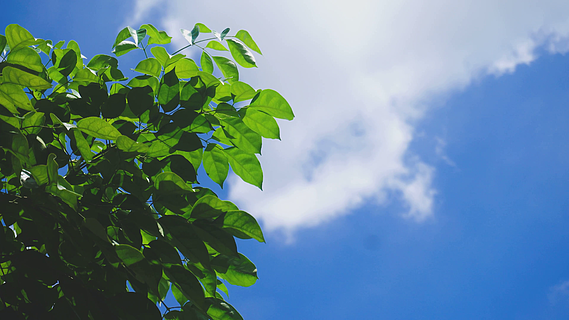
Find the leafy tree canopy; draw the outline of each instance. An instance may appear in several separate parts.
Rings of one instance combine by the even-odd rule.
[[[262,138],[279,139],[279,128],[274,118],[291,120],[294,116],[289,104],[278,92],[269,89],[256,90],[240,80],[238,65],[245,68],[257,67],[253,52],[262,53],[247,31],[241,30],[231,37],[227,28],[221,34],[199,23],[191,30],[181,30],[190,47],[202,49],[199,64],[179,51],[170,54],[162,45],[170,43],[171,37],[148,23],[137,29],[128,27],[120,31],[113,45],[113,55],[118,56],[141,49],[145,56],[133,69],[139,74],[128,80],[118,66],[117,57],[101,54],[88,59],[82,55],[78,43],[37,39],[19,25],[9,25],[0,37],[0,217],[0,319],[243,319],[219,292],[228,293],[225,283],[250,287],[257,279],[257,269],[251,261],[237,250],[235,238],[264,240],[262,231],[253,217],[199,184],[197,172],[200,165],[214,182],[222,186],[230,168],[246,182],[262,188],[263,176],[256,154],[260,154]],[[163,300],[170,291],[180,306],[165,306]],[[164,315],[156,305],[163,305]]]

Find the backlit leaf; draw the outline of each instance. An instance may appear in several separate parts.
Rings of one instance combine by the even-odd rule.
[[[148,42],[149,46],[151,44],[169,44],[171,41],[171,37],[164,31],[160,31],[156,29],[153,25],[149,24],[145,24],[140,27],[140,29],[146,29],[146,34],[150,37]]]
[[[224,129],[228,134],[231,141],[235,146],[244,152],[253,153],[260,153],[261,149],[261,136],[257,133],[253,131],[243,123],[242,119],[231,117],[221,119],[221,123]]]
[[[286,100],[277,92],[273,90],[269,89],[264,89],[259,95],[254,98],[249,107],[258,109],[276,118],[291,120],[295,117],[294,116],[292,109]]]
[[[203,72],[209,73],[209,74],[213,73],[213,62],[210,56],[204,51],[203,51],[201,55],[200,61]]]
[[[255,42],[250,35],[246,30],[241,30],[236,33],[235,37],[239,39],[246,45],[253,50],[262,55],[261,51]]]
[[[87,117],[79,120],[77,124],[77,128],[86,133],[96,138],[102,139],[113,140],[117,139],[121,134],[116,128],[103,119],[96,117]]]
[[[2,83],[0,86],[0,103],[10,111],[15,114],[18,114],[16,107],[19,108],[30,111],[33,110],[33,106],[32,106],[28,97],[20,85],[16,84],[8,83]]]
[[[11,50],[15,50],[20,47],[24,47],[35,44],[36,40],[31,34],[31,33],[24,28],[16,24],[11,24],[6,27],[5,32],[7,43]]]
[[[206,48],[210,48],[214,50],[223,51],[228,51],[228,49],[223,46],[220,42],[213,40],[207,43]]]
[[[266,138],[275,139],[280,139],[280,131],[277,123],[273,117],[261,111],[258,111],[253,108],[243,108],[238,111],[242,120],[248,127],[262,136]]]
[[[221,71],[225,78],[227,80],[231,83],[232,83],[239,80],[239,75],[238,71],[237,66],[234,62],[227,58],[219,56],[214,56],[213,59],[218,67]]]
[[[51,88],[51,83],[38,76],[29,73],[13,67],[8,66],[3,69],[2,74],[2,82],[7,83],[17,84],[21,86],[36,90],[45,90]]]
[[[38,53],[34,50],[28,47],[20,47],[19,49],[11,51],[7,58],[8,63],[17,64],[23,66],[29,69],[34,71],[39,72],[43,71],[44,67],[41,61],[41,58]]]
[[[160,75],[162,68],[161,63],[155,58],[148,58],[139,62],[135,69],[135,71],[146,74],[154,76],[158,78]]]

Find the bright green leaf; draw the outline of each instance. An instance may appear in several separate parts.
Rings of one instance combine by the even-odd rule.
[[[15,50],[20,47],[24,47],[35,44],[36,40],[31,34],[31,33],[24,28],[16,24],[11,24],[6,27],[5,31],[5,35],[7,40],[7,43],[11,50]]]
[[[40,132],[45,121],[45,114],[41,112],[36,112],[32,111],[34,112],[28,112],[28,113],[24,115],[24,119],[22,122],[22,127],[21,129],[27,134],[37,134]]]
[[[255,110],[255,108],[243,108],[239,110],[242,120],[248,127],[262,136],[266,138],[273,139],[280,139],[280,132],[279,127],[277,123],[273,117],[264,112]]]
[[[206,48],[210,48],[214,50],[223,51],[228,51],[228,49],[219,42],[215,40],[213,40],[207,43]]]
[[[127,152],[132,152],[145,153],[147,152],[149,148],[147,144],[136,142],[124,135],[120,135],[116,140],[116,144],[119,149],[124,151]]]
[[[261,51],[255,42],[250,35],[246,30],[239,30],[235,36],[235,37],[239,39],[246,45],[253,50],[262,55]]]
[[[263,174],[260,163],[257,158],[254,154],[244,152],[237,148],[231,147],[224,150],[224,151],[228,158],[229,163],[234,172],[246,182],[258,187],[262,190]]]
[[[229,118],[220,119],[223,127],[233,144],[238,148],[244,152],[253,153],[260,153],[261,149],[261,136],[257,133],[250,129],[241,119],[232,117],[227,117]]]
[[[74,141],[79,151],[83,157],[86,161],[91,161],[93,157],[93,153],[92,153],[90,145],[84,137],[80,130],[76,129],[70,129]]]
[[[201,57],[200,61],[203,72],[209,73],[209,74],[213,73],[213,62],[210,56],[205,52],[207,51],[203,51],[201,55]]]
[[[202,23],[196,23],[195,26],[197,26],[199,29],[200,33],[210,33],[212,32],[211,29],[210,29]]]
[[[294,116],[292,109],[286,100],[277,92],[270,89],[266,89],[261,91],[259,95],[254,98],[249,107],[258,109],[276,118],[291,120],[295,117]]]
[[[36,90],[46,90],[51,88],[51,83],[38,76],[29,73],[13,67],[8,66],[3,69],[2,73],[2,81],[5,83],[10,83],[17,84],[21,86]]]
[[[117,139],[121,134],[118,130],[106,121],[98,117],[89,117],[81,119],[77,123],[77,128],[86,133],[96,138],[102,139],[113,140]]]
[[[211,179],[222,187],[225,180],[227,176],[229,168],[227,157],[220,146],[216,144],[208,144],[208,145],[204,152],[203,157],[203,165],[206,172]]]
[[[37,72],[42,72],[44,68],[42,63],[41,58],[38,53],[34,50],[28,47],[20,47],[19,49],[11,51],[6,60],[10,63],[20,65]]]
[[[233,97],[234,102],[238,102],[247,100],[251,99],[256,95],[256,91],[249,85],[243,82],[239,81],[232,83],[231,88],[231,93]]]
[[[149,37],[148,45],[153,44],[169,44],[171,41],[171,37],[164,31],[160,31],[156,29],[153,25],[149,24],[145,24],[140,27],[140,29],[146,29],[146,31]]]
[[[232,83],[239,80],[239,75],[238,71],[237,66],[234,62],[227,58],[219,56],[214,56],[213,59],[218,67],[222,72],[222,73],[227,80],[231,83]]]
[[[33,110],[33,106],[32,106],[28,97],[20,85],[16,84],[8,83],[2,83],[0,86],[0,104],[7,108],[11,113],[18,114],[16,107],[19,108],[30,111]]]
[[[158,46],[154,47],[153,47],[150,49],[155,58],[159,61],[161,65],[165,67],[166,66],[166,62],[170,59],[170,56],[164,47]]]
[[[197,76],[199,69],[196,64],[192,59],[187,58],[183,58],[176,62],[175,68],[175,72],[178,77],[183,79],[190,78]]]
[[[161,63],[155,58],[148,58],[139,62],[135,69],[135,71],[146,74],[154,76],[158,78],[160,75],[162,68]]]

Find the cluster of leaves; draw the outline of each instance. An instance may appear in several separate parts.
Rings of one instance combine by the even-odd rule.
[[[261,150],[261,137],[279,139],[279,130],[275,118],[291,119],[295,116],[286,100],[274,90],[256,90],[239,79],[238,64],[245,68],[256,67],[252,51],[261,52],[247,31],[240,30],[235,36],[228,36],[229,28],[218,34],[202,24],[181,32],[191,47],[201,48],[200,66],[178,51],[170,55],[163,46],[172,40],[167,34],[146,23],[138,29],[127,27],[120,32],[113,46],[116,57],[140,49],[146,57],[133,69],[141,75],[127,79],[118,67],[118,59],[108,55],[96,55],[87,62],[75,41],[53,43],[49,40],[37,39],[19,25],[9,25],[0,40],[0,190],[0,319],[242,319],[239,314],[218,291],[228,293],[224,283],[243,286],[253,285],[257,278],[255,265],[237,250],[235,238],[265,240],[256,219],[230,202],[221,200],[210,190],[199,185],[196,172],[201,165],[212,180],[222,186],[230,167],[243,180],[261,188],[263,177],[257,155]],[[180,305],[166,307],[163,300],[170,291]],[[223,56],[211,56],[210,50],[228,51],[233,60]],[[214,34],[210,39],[197,40],[204,33]],[[163,315],[158,307],[161,303],[166,308]]]

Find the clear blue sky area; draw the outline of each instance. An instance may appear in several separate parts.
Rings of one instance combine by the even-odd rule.
[[[569,55],[543,53],[529,65],[519,65],[513,73],[482,77],[462,90],[451,93],[416,124],[409,154],[419,157],[435,169],[432,185],[436,191],[432,217],[420,223],[401,216],[407,209],[397,193],[387,193],[388,202],[380,204],[370,200],[348,214],[313,227],[296,230],[293,243],[287,243],[278,233],[267,233],[267,245],[245,240],[239,242],[240,248],[258,267],[259,281],[250,288],[229,287],[229,300],[247,320],[334,319],[569,319],[569,285],[563,286],[569,277]],[[18,23],[31,31],[34,36],[54,40],[77,40],[87,58],[99,53],[109,54],[115,37],[133,6],[129,1],[68,2],[64,1],[22,1],[3,3],[3,28],[10,23]],[[438,138],[445,140],[444,152],[448,162],[435,152]],[[182,28],[191,28],[196,21],[189,21]]]

